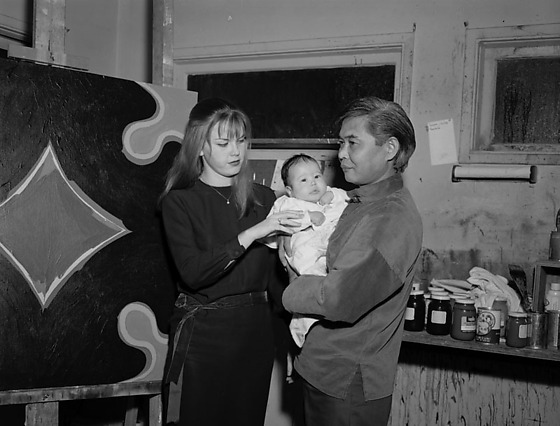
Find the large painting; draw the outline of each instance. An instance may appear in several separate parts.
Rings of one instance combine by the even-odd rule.
[[[188,114],[198,98],[195,93],[69,70],[0,58],[0,390],[37,388],[160,379],[167,342],[167,322],[175,298],[174,273],[169,264],[156,207],[168,168],[179,147]]]

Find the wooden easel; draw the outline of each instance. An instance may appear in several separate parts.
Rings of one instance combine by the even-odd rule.
[[[59,403],[65,401],[101,398],[125,397],[129,398],[124,421],[124,426],[135,426],[137,422],[138,410],[137,397],[149,399],[148,426],[162,426],[161,381],[151,381],[147,382],[128,382],[113,384],[87,385],[33,389],[0,391],[0,405],[25,405],[26,426],[59,426]],[[66,0],[34,0],[33,47],[10,45],[8,56],[45,64],[87,71],[88,58],[65,54],[65,36],[66,32],[65,19]],[[171,87],[173,83],[173,55],[172,51],[173,33],[173,0],[154,0],[153,11],[153,83]]]
[[[75,386],[20,390],[0,391],[0,405],[25,405],[25,426],[59,426],[59,403],[65,401],[100,398],[129,397],[129,403],[127,407],[123,426],[136,426],[138,413],[138,405],[136,401],[139,397],[148,398],[149,407],[148,420],[148,426],[162,426],[161,381],[151,381],[149,382],[129,382],[113,384]]]

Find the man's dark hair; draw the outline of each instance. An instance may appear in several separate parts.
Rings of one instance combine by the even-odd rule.
[[[367,121],[366,128],[369,133],[376,138],[378,145],[383,145],[389,138],[393,137],[397,139],[399,143],[399,149],[393,161],[393,166],[396,171],[401,173],[406,169],[409,160],[415,150],[416,144],[414,128],[409,118],[404,110],[398,103],[371,96],[358,99],[350,103],[346,110],[339,119],[339,125],[346,119],[358,117],[365,117]]]

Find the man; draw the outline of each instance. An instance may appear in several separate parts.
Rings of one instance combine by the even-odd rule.
[[[310,330],[302,349],[295,362],[295,368],[303,380],[306,426],[386,425],[390,414],[393,388],[402,335],[405,309],[422,243],[422,225],[419,213],[409,192],[403,185],[402,174],[416,145],[413,125],[400,105],[373,97],[353,101],[341,118],[339,159],[346,180],[358,187],[349,193],[351,199],[329,241],[326,276],[304,275],[298,277],[291,273],[293,280],[283,293],[283,304],[288,311],[305,315],[313,315],[320,319]]]

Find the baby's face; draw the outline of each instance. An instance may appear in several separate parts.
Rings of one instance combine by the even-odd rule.
[[[301,162],[291,167],[289,174],[289,181],[290,185],[286,187],[287,192],[289,196],[303,200],[313,202],[318,202],[328,189],[322,173],[319,167],[316,163],[306,162]]]

